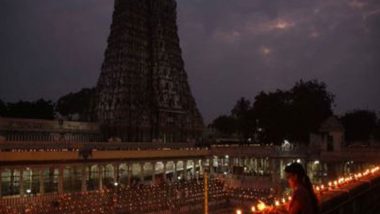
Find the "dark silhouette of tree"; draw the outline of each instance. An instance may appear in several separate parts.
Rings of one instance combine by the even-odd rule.
[[[235,105],[231,111],[231,116],[235,119],[236,123],[236,132],[237,130],[239,136],[243,138],[244,140],[250,137],[252,137],[254,129],[255,129],[255,122],[254,113],[252,110],[251,102],[245,98],[243,97],[237,101]]]
[[[95,92],[95,88],[85,88],[75,93],[70,93],[59,98],[56,105],[56,111],[70,120],[73,118],[76,113],[79,117],[78,120],[85,121],[92,121],[94,117],[94,108]]]
[[[278,90],[275,92],[269,93],[261,92],[255,97],[255,101],[253,105],[253,109],[256,120],[257,130],[256,134],[261,134],[259,139],[260,143],[270,143],[279,144],[286,138],[289,131],[288,123],[290,123],[289,112],[289,102],[290,96],[289,92]]]
[[[380,143],[380,117],[377,121],[377,123],[374,131],[373,132],[373,136],[375,140],[379,143]]]
[[[251,105],[250,101],[243,97],[241,97],[237,102],[231,111],[231,115],[237,118],[246,116],[247,112],[250,110],[251,106]]]
[[[218,131],[224,136],[229,137],[236,132],[236,119],[230,116],[222,115],[218,117],[212,122],[211,127],[212,127]]]
[[[274,92],[260,92],[255,98],[252,105],[250,101],[243,97],[239,99],[231,111],[231,116],[221,116],[214,121],[213,125],[226,132],[231,133],[231,129],[226,128],[231,121],[231,117],[235,120],[236,128],[234,132],[244,139],[251,138],[255,140],[254,143],[269,144],[271,143],[279,145],[286,139],[300,144],[304,144],[308,143],[310,133],[317,132],[322,122],[333,114],[332,107],[334,103],[334,95],[328,91],[325,83],[314,80],[305,82],[301,79],[289,90],[277,90]]]
[[[43,119],[54,119],[55,114],[54,109],[54,104],[53,102],[49,100],[40,99],[38,100],[33,102],[25,101],[21,101],[14,103],[8,103],[6,109],[7,107],[7,110],[5,116],[8,117],[22,118]]]
[[[301,80],[295,84],[295,85],[290,91],[291,96],[290,105],[290,111],[291,118],[288,124],[290,125],[292,129],[290,139],[300,142],[307,142],[309,138],[309,134],[312,132],[317,132],[322,122],[333,114],[332,108],[334,101],[334,95],[328,91],[325,83],[314,80],[305,82]]]
[[[7,108],[5,103],[0,99],[0,116],[6,116],[7,112]]]
[[[374,133],[376,130],[377,121],[377,117],[375,113],[371,111],[365,110],[354,110],[356,111],[349,112],[345,114],[342,118],[342,122],[344,126],[345,130],[345,138],[347,142],[351,142],[360,141],[368,142],[372,133]]]

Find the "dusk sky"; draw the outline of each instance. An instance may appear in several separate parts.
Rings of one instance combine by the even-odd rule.
[[[210,121],[219,115],[228,113],[238,98],[244,96],[252,101],[260,90],[290,89],[297,80],[317,79],[326,83],[329,91],[336,95],[336,113],[341,113],[355,109],[364,109],[380,111],[380,0],[177,0],[178,26],[185,67],[194,97],[206,122]],[[77,91],[84,87],[93,87],[97,82],[110,28],[113,9],[113,0],[0,0],[0,99],[9,102],[42,98],[55,100],[64,94]]]

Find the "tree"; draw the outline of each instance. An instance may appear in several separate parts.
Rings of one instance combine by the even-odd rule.
[[[237,102],[231,111],[231,116],[235,119],[236,123],[236,130],[241,138],[242,136],[244,140],[248,138],[248,137],[252,137],[253,131],[255,127],[254,118],[254,114],[252,110],[251,103],[250,101],[243,97],[241,97]]]
[[[240,118],[246,116],[247,112],[250,110],[251,106],[251,105],[250,101],[243,97],[241,97],[237,102],[231,111],[231,115],[237,118]]]
[[[380,142],[380,117],[377,122],[376,126],[373,132],[373,136],[376,141],[379,142]]]
[[[322,122],[333,114],[332,107],[334,103],[334,95],[328,91],[325,83],[314,80],[305,82],[300,80],[289,90],[277,90],[274,92],[260,92],[255,98],[253,104],[248,100],[243,97],[239,99],[231,111],[231,117],[235,119],[236,123],[236,130],[239,136],[246,138],[254,135],[256,140],[258,135],[260,143],[273,143],[279,145],[286,139],[295,142],[306,144],[309,140],[310,133],[317,132]],[[226,123],[228,115],[221,118],[223,123]]]
[[[377,123],[377,118],[376,113],[366,110],[354,110],[356,111],[349,112],[345,114],[342,118],[342,120],[345,130],[345,137],[347,142],[362,141],[367,142],[370,138],[371,134],[375,132]]]
[[[314,80],[305,82],[301,80],[288,91],[277,90],[277,91],[268,93],[262,92],[255,97],[255,101],[253,105],[255,116],[258,120],[260,125],[264,130],[263,136],[268,143],[280,144],[285,139],[301,143],[307,143],[311,132],[316,132],[322,122],[327,118],[332,115],[332,106],[334,101],[334,97],[331,93],[327,91],[325,83]]]
[[[0,99],[0,116],[6,116],[7,112],[7,107],[5,103]]]
[[[39,100],[32,102],[26,101],[22,101],[22,100],[16,103],[8,103],[7,106],[7,111],[5,115],[7,117],[23,118],[44,119],[54,119],[55,114],[54,109],[54,104],[53,102],[49,100],[39,99]]]
[[[290,125],[292,126],[292,134],[291,138],[296,141],[303,142],[307,142],[309,138],[309,134],[312,132],[317,132],[319,128],[321,123],[333,114],[332,108],[334,101],[334,95],[328,91],[325,83],[315,80],[304,82],[301,80],[295,84],[295,86],[290,90],[291,96],[291,110],[290,115],[292,116]]]
[[[261,92],[255,97],[255,101],[253,105],[253,109],[255,117],[257,121],[257,131],[260,129],[261,143],[269,143],[280,144],[287,136],[288,131],[289,111],[289,92],[278,90],[275,92],[269,93]]]
[[[76,113],[79,117],[78,119],[83,121],[87,121],[92,120],[94,112],[94,108],[95,92],[96,94],[95,88],[83,88],[78,92],[65,95],[58,99],[56,107],[56,111],[67,118],[68,119],[73,119],[73,118]]]
[[[223,135],[226,136],[230,136],[235,133],[236,129],[236,121],[233,117],[224,115],[222,115],[218,117],[212,122],[211,127],[215,128],[218,131]]]

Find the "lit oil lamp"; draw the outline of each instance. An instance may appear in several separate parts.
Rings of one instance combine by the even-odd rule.
[[[281,200],[284,205],[286,202],[285,198],[281,198],[283,199]]]
[[[258,203],[257,207],[259,211],[264,211],[262,210],[266,209],[266,207],[267,207],[265,203],[260,200],[259,201],[259,205]]]

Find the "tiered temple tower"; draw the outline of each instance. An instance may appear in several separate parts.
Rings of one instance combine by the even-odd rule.
[[[200,136],[204,126],[202,118],[197,108],[188,83],[183,61],[177,32],[176,15],[176,0],[116,0],[110,34],[108,40],[108,46],[105,52],[105,56],[97,86],[97,100],[96,113],[106,137],[118,137],[125,141],[159,141],[174,142],[194,140]]]

